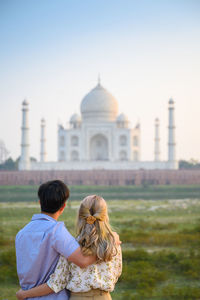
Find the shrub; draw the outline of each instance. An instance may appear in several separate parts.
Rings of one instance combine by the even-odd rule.
[[[182,260],[179,264],[179,272],[183,274],[187,277],[191,279],[200,279],[200,262],[199,258],[195,258],[196,257],[192,258],[187,258]]]
[[[164,282],[167,278],[167,273],[162,271],[160,271],[147,261],[133,261],[128,263],[126,262],[124,263],[122,277],[121,275],[120,281],[128,283],[131,283],[132,287],[141,291],[148,290],[148,293],[153,290],[157,283]]]
[[[142,249],[135,249],[137,250],[132,251],[134,250],[124,250],[123,253],[123,260],[127,262],[136,261],[149,261],[150,259],[150,254],[146,251]]]
[[[11,249],[4,251],[0,253],[0,282],[2,283],[6,283],[8,282],[13,283],[17,283],[18,279],[16,269],[16,261],[15,252],[14,248],[11,248]]]
[[[150,232],[138,231],[134,232],[133,230],[129,229],[123,229],[120,234],[120,236],[121,240],[125,243],[131,243],[136,246],[149,246],[170,247],[180,247],[187,246],[188,248],[188,245],[198,247],[200,246],[200,238],[198,233],[197,232],[193,233],[186,233],[180,232],[182,233],[176,232],[170,233]]]
[[[166,286],[161,290],[161,295],[162,295],[167,298],[165,299],[170,299],[175,300],[173,299],[184,300],[190,300],[199,299],[200,297],[200,289],[198,288],[186,286],[182,287],[175,287],[175,285],[171,284]]]

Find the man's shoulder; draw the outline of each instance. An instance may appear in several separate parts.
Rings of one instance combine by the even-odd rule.
[[[28,233],[28,234],[32,233],[33,234],[36,232],[43,232],[55,234],[56,233],[67,231],[64,222],[60,221],[51,222],[46,222],[46,220],[42,219],[34,219],[35,214],[30,222],[25,225],[22,229],[20,229],[16,235],[16,239]]]
[[[26,231],[28,230],[30,222],[28,223],[27,223],[24,227],[20,229],[16,235],[16,239],[18,237]]]
[[[64,222],[62,221],[57,221],[59,222],[55,223],[54,227],[52,229],[53,234],[57,235],[58,234],[62,234],[67,233],[67,234],[69,233],[66,227]]]

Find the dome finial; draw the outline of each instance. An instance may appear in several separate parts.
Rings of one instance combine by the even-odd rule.
[[[98,73],[98,85],[102,84],[101,83],[100,73]]]

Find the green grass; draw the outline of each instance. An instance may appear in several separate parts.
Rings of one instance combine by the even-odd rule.
[[[200,185],[188,186],[169,186],[171,185],[159,186],[146,185],[142,186],[135,186],[129,185],[131,186],[70,186],[70,200],[78,200],[82,199],[89,194],[98,194],[102,196],[107,200],[144,199],[148,200],[149,199],[173,199],[196,198],[200,197]],[[37,201],[37,192],[38,186],[0,186],[0,202],[8,202]]]
[[[120,300],[124,299],[131,300],[165,300],[200,299],[200,199],[194,199],[171,200],[122,200],[124,201],[112,200],[108,201],[110,220],[113,227],[120,235],[122,241],[123,255],[123,271],[115,290],[112,294],[113,299]],[[4,202],[0,203],[0,294],[2,299],[15,300],[15,292],[18,287],[18,283],[15,266],[14,243],[14,239],[17,231],[30,221],[32,214],[39,212],[39,206],[37,201],[31,202]],[[65,210],[61,218],[65,223],[71,234],[75,233],[74,227],[79,201],[72,201]],[[24,189],[24,200],[28,195],[28,188],[23,187],[20,192]],[[31,187],[34,195],[36,187]],[[85,190],[80,186],[81,191]],[[12,188],[16,191],[16,186]],[[12,191],[11,187],[8,191]]]

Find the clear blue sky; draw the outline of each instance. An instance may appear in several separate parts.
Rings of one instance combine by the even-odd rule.
[[[161,145],[162,159],[166,159],[167,153],[167,101],[172,96],[176,103],[176,125],[177,159],[188,159],[193,158],[200,159],[200,124],[199,120],[200,110],[200,1],[168,0],[153,1],[101,0],[55,0],[14,0],[0,0],[0,7],[0,113],[0,139],[3,139],[12,157],[16,159],[20,154],[21,103],[26,96],[30,103],[30,140],[32,156],[39,157],[40,119],[44,117],[47,123],[48,160],[56,160],[57,154],[57,124],[59,119],[65,126],[69,120],[71,113],[78,112],[81,100],[86,93],[96,85],[97,76],[100,71],[103,85],[118,99],[120,111],[126,113],[134,126],[138,119],[141,123],[142,145],[142,160],[153,160],[154,119],[159,116],[161,124]]]

